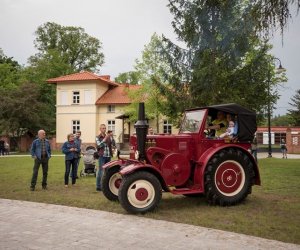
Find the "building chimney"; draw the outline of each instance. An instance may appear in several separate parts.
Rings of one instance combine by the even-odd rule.
[[[100,77],[106,80],[110,80],[110,75],[101,75]]]

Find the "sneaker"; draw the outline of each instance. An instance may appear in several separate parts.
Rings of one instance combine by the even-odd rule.
[[[47,190],[48,189],[47,186],[42,186],[43,191],[44,190]]]
[[[96,191],[102,191],[101,188],[96,188]]]
[[[35,187],[30,187],[30,191],[35,191]]]
[[[65,185],[65,188],[68,188],[68,185]]]

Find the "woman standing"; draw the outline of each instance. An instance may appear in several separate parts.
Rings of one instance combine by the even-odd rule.
[[[281,140],[280,148],[281,147],[282,156],[283,160],[285,157],[287,160],[287,148],[286,143],[284,139]]]
[[[75,138],[73,134],[68,134],[67,137],[67,141],[63,144],[62,149],[62,151],[65,155],[65,168],[66,166],[65,173],[65,177],[64,175],[65,183],[65,187],[68,187],[69,177],[71,168],[72,166],[72,184],[73,186],[76,182],[76,173],[75,173],[79,156],[80,152],[80,148],[79,144],[75,142]]]

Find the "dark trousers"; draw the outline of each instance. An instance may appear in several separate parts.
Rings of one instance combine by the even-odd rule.
[[[66,160],[65,163],[65,168],[66,166],[65,173],[65,177],[64,175],[65,181],[65,185],[68,185],[70,172],[71,171],[72,180],[72,184],[75,184],[76,182],[76,173],[78,158],[74,158],[71,160]]]
[[[80,156],[77,160],[77,164],[75,168],[75,172],[74,170],[75,176],[75,178],[78,178],[78,169],[80,161]],[[72,178],[73,178],[72,174],[74,173],[72,172],[70,174],[71,179]]]
[[[45,187],[47,186],[47,182],[48,168],[48,162],[49,158],[45,158],[41,159],[36,158],[34,161],[33,172],[31,183],[31,187],[35,187],[37,181],[38,173],[40,165],[42,165],[43,177],[42,182],[42,186]]]

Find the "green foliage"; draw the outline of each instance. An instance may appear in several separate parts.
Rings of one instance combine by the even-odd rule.
[[[281,115],[283,116],[278,115],[280,116],[275,116],[271,121],[272,126],[288,126],[292,125],[292,120],[290,115]]]
[[[140,73],[136,71],[130,71],[128,72],[121,73],[115,78],[115,82],[122,83],[135,84],[139,84],[141,80],[140,77]]]
[[[294,109],[289,109],[288,111],[292,121],[292,124],[295,126],[300,126],[300,90],[299,88],[296,92],[296,93],[291,99],[291,103],[289,103],[293,108]]]
[[[72,70],[77,72],[84,70],[96,71],[104,62],[104,56],[101,50],[101,43],[98,39],[88,35],[82,27],[64,26],[52,22],[48,22],[40,26],[39,26],[35,33],[36,37],[34,43],[39,52],[39,53],[29,59],[31,62],[39,59],[46,59],[48,52],[50,57],[54,54],[59,55],[61,61],[69,65]]]
[[[1,120],[0,131],[4,131],[8,134],[9,133],[19,136],[27,132],[32,132],[34,135],[38,129],[43,128],[48,131],[55,124],[55,120],[47,116],[49,107],[46,103],[40,101],[40,90],[37,84],[30,83],[21,84],[18,88],[16,88],[3,90],[3,95],[0,100],[0,114]]]
[[[257,30],[262,32],[267,36],[273,33],[276,29],[280,28],[282,34],[288,23],[288,22],[292,17],[291,10],[295,5],[298,13],[300,6],[300,0],[260,0],[258,1],[250,1],[251,5],[249,20],[254,23]]]
[[[254,24],[249,21],[249,13],[252,7],[248,2],[236,0],[232,1],[200,1],[170,0],[169,8],[174,17],[173,26],[178,38],[185,43],[186,49],[182,49],[166,38],[164,39],[163,50],[165,56],[168,60],[171,70],[167,72],[167,79],[168,85],[157,83],[161,91],[168,101],[168,106],[165,110],[168,116],[175,118],[187,108],[215,104],[234,102],[261,113],[268,103],[274,104],[279,97],[275,87],[278,83],[286,80],[285,76],[279,77],[275,75],[274,58],[267,53],[271,48],[265,40],[261,40],[257,34]]]
[[[0,47],[0,91],[2,91],[5,89],[14,88],[18,86],[22,80],[22,68],[18,63],[17,61],[13,60],[13,58],[12,57],[8,57],[4,54],[2,49]]]
[[[154,82],[159,80],[161,83],[163,80],[167,65],[165,60],[163,59],[159,50],[161,48],[162,38],[154,33],[151,38],[149,44],[145,45],[142,54],[141,60],[136,60],[135,71],[131,72],[138,76],[138,77],[141,88],[130,91],[129,95],[132,101],[132,103],[125,110],[126,114],[130,116],[130,121],[137,121],[137,108],[139,102],[145,102],[146,115],[148,119],[155,119],[156,123],[156,130],[159,134],[159,120],[163,113],[163,108],[165,105],[165,100],[162,96],[158,88],[154,83]]]

